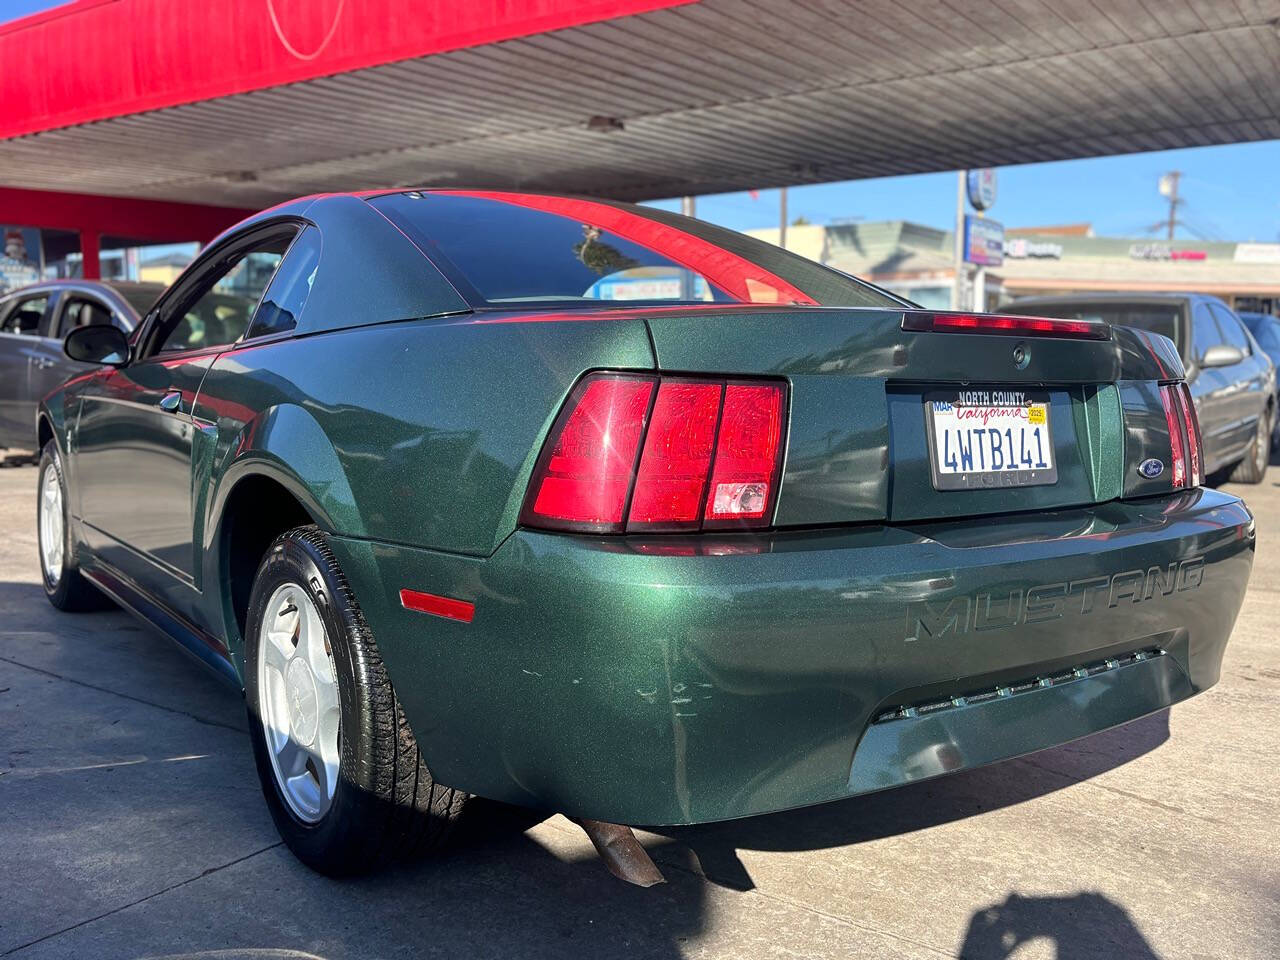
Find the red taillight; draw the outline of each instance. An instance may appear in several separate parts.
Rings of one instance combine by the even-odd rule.
[[[1172,485],[1176,489],[1186,486],[1186,463],[1184,453],[1184,430],[1181,414],[1178,409],[1172,386],[1163,386],[1161,390],[1161,397],[1166,418],[1171,448],[1171,473]]]
[[[537,495],[528,511],[535,517],[560,521],[577,529],[609,530],[621,523],[654,386],[650,378],[592,377],[580,384],[558,427],[553,444],[539,466]]]
[[[722,387],[717,383],[664,381],[659,388],[646,438],[628,518],[628,530],[651,529],[656,525],[666,528],[687,524],[697,527],[713,453],[720,410]]]
[[[610,374],[592,374],[578,386],[555,425],[532,479],[521,522],[534,527],[595,532],[694,530],[708,528],[768,526],[776,494],[781,461],[785,390],[782,384],[676,378],[661,379]]]
[[[1202,443],[1197,414],[1188,385],[1184,382],[1179,385],[1179,395],[1181,403],[1184,424],[1187,434],[1188,486],[1203,485],[1204,473],[1202,455]]]
[[[726,389],[724,407],[704,517],[708,521],[758,521],[763,519],[777,481],[783,405],[782,388],[776,384],[759,385],[729,384]]]
[[[1084,320],[989,314],[906,312],[903,319],[902,330],[918,332],[943,332],[1016,335],[1105,340],[1110,339],[1110,327],[1104,323]]]
[[[1171,454],[1171,474],[1172,486],[1176,489],[1193,487],[1202,484],[1204,479],[1201,451],[1202,445],[1197,416],[1189,390],[1185,383],[1161,385],[1160,393],[1170,440]]]

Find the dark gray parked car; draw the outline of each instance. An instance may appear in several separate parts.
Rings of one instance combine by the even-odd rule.
[[[38,401],[71,376],[97,367],[72,361],[63,353],[62,340],[71,329],[92,324],[111,323],[129,333],[165,287],[161,284],[62,280],[33,284],[0,297],[0,446],[37,450],[35,413]]]
[[[1270,457],[1270,441],[1276,406],[1276,368],[1237,315],[1220,299],[1202,294],[1162,294],[1093,294],[1019,299],[1002,310],[1007,313],[1093,320],[1146,329],[1173,339],[1182,357],[1203,435],[1205,474],[1230,468],[1232,481],[1261,483]]]

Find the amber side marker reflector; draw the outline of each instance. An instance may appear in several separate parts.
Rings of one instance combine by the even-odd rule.
[[[1105,323],[1082,320],[1011,315],[986,314],[944,313],[905,311],[901,329],[915,332],[968,333],[994,335],[1037,336],[1077,339],[1108,340],[1111,336],[1110,326]]]
[[[475,604],[465,601],[407,589],[401,589],[400,594],[401,605],[406,609],[430,614],[465,623],[471,623],[474,617]]]

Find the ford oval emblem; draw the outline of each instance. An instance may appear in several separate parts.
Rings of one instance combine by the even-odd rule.
[[[1158,477],[1163,473],[1164,465],[1160,459],[1150,458],[1145,460],[1139,465],[1138,470],[1142,476],[1148,479],[1154,479]]]

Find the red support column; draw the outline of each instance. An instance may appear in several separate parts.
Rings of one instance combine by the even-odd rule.
[[[84,279],[99,280],[101,275],[100,264],[100,233],[83,229],[80,234],[82,257],[82,275]]]

